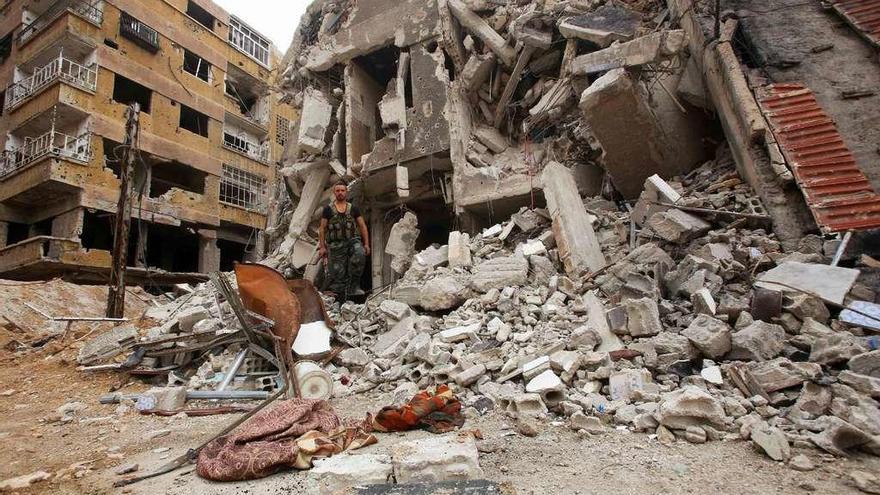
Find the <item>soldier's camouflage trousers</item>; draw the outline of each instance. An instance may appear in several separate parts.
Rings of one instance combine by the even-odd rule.
[[[366,256],[361,240],[357,238],[351,240],[332,242],[328,245],[328,274],[327,289],[343,297],[357,293],[359,288],[361,278],[365,265]]]

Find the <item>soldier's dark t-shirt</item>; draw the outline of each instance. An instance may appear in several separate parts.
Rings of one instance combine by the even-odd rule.
[[[332,218],[333,214],[333,209],[335,209],[335,206],[328,205],[323,208],[322,214],[322,218],[323,218],[328,220]],[[362,216],[360,211],[357,206],[352,205],[351,210],[351,214],[354,219],[356,219]]]

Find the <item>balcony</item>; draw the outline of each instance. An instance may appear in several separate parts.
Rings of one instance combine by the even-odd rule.
[[[91,159],[91,132],[76,136],[67,135],[53,130],[34,138],[25,138],[23,143],[20,147],[7,150],[0,164],[0,180],[47,156],[51,156],[86,163]]]
[[[18,34],[18,42],[20,46],[31,39],[38,33],[50,25],[56,19],[68,11],[100,27],[103,20],[103,12],[100,7],[101,2],[97,0],[85,1],[87,0],[59,0],[51,3],[45,11],[38,13],[36,19],[24,26]]]
[[[29,98],[55,82],[59,80],[76,87],[94,93],[97,87],[97,67],[86,67],[74,61],[59,56],[46,65],[36,69],[31,76],[9,86],[6,92],[4,106],[6,113],[16,108]]]
[[[269,69],[269,56],[271,43],[239,20],[231,16],[229,24],[229,31],[228,40],[231,45],[263,66]]]
[[[267,165],[270,163],[270,147],[268,142],[261,144],[257,143],[254,139],[242,133],[236,133],[228,129],[224,129],[224,137],[223,144],[225,148]]]
[[[160,47],[159,35],[157,31],[123,11],[120,21],[120,34],[124,37],[132,41],[139,46],[153,53],[159,52]]]

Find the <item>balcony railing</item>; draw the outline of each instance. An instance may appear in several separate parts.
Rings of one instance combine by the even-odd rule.
[[[240,136],[224,130],[224,147],[258,161],[267,164],[270,162],[269,150],[270,152],[269,143],[259,144],[249,138]]]
[[[5,151],[4,159],[0,163],[0,179],[11,174],[46,156],[64,157],[75,161],[88,162],[91,157],[91,133],[85,133],[79,136],[72,136],[55,131],[51,131],[35,138],[25,138],[24,144],[18,148]]]
[[[145,49],[153,53],[159,52],[160,47],[159,35],[156,30],[133,17],[123,11],[120,22],[120,34]]]
[[[103,20],[103,12],[99,6],[100,2],[96,0],[89,1],[83,0],[58,0],[53,4],[42,14],[29,24],[23,27],[18,36],[18,43],[22,44],[46,27],[50,25],[56,18],[66,12],[71,12],[83,18],[88,21],[100,26]]]
[[[35,70],[31,76],[11,85],[7,89],[5,97],[5,108],[7,112],[17,107],[32,95],[36,94],[57,80],[60,80],[88,91],[95,92],[97,87],[97,68],[86,67],[71,60],[59,56],[46,65]]]
[[[259,35],[232,17],[229,26],[229,33],[228,37],[229,43],[264,66],[269,67],[269,61],[270,43]]]

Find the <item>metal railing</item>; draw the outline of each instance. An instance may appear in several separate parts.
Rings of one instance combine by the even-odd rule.
[[[267,178],[223,163],[219,197],[220,202],[264,214],[267,210],[267,199],[268,195]]]
[[[33,21],[22,28],[18,36],[18,43],[22,44],[31,38],[37,33],[52,23],[54,20],[65,12],[71,12],[83,18],[88,21],[100,26],[103,20],[103,12],[99,6],[100,2],[96,0],[89,1],[83,0],[58,0]]]
[[[154,53],[160,49],[159,33],[151,27],[127,13],[123,11],[120,21],[120,34],[124,37],[134,42],[140,46]]]
[[[229,34],[228,39],[229,43],[258,62],[267,67],[269,66],[269,61],[270,43],[265,39],[232,17],[229,24]]]
[[[268,165],[270,159],[270,148],[269,143],[259,144],[247,137],[240,136],[226,130],[224,130],[224,138],[223,143],[225,147],[231,150]]]
[[[75,161],[88,162],[91,157],[91,132],[76,136],[72,136],[54,131],[50,131],[35,138],[26,138],[22,146],[6,151],[2,161],[0,161],[0,179],[13,173],[46,156],[64,157]]]
[[[84,66],[71,60],[59,56],[46,65],[35,70],[31,76],[11,85],[7,89],[4,102],[6,111],[12,110],[31,96],[37,93],[58,79],[70,84],[92,92],[96,91],[97,85],[97,69]]]

